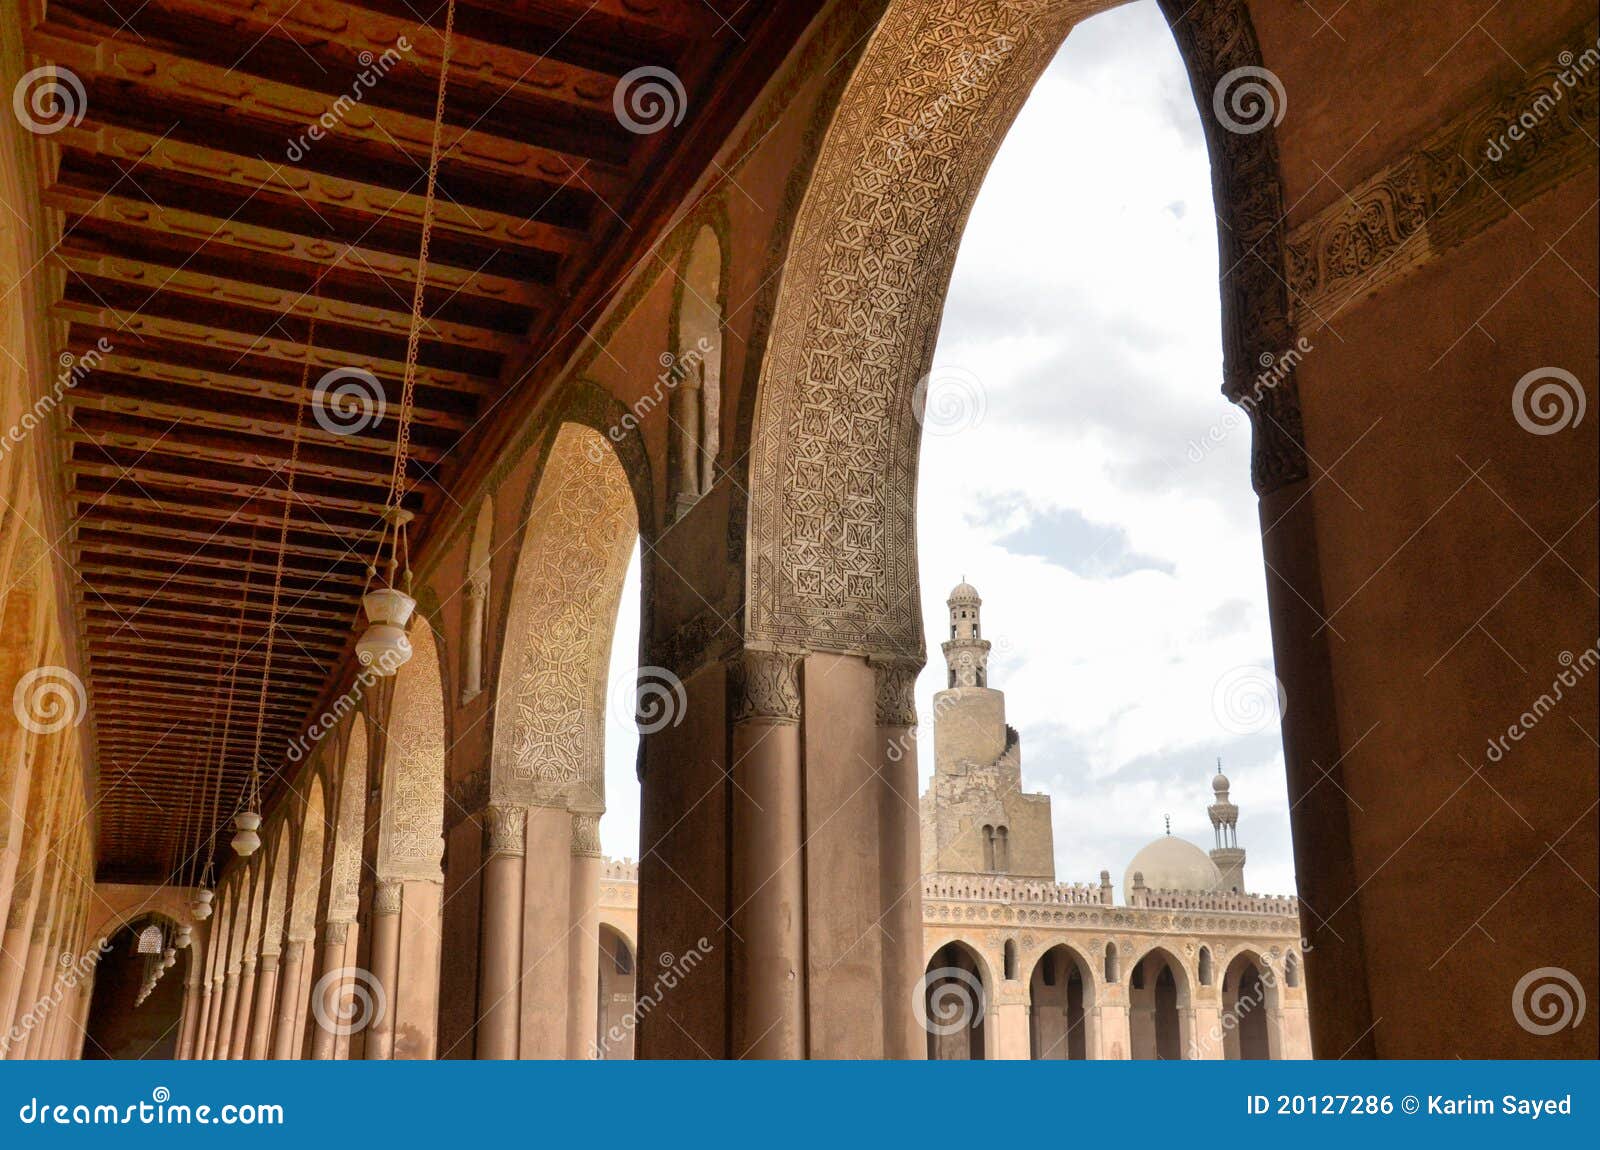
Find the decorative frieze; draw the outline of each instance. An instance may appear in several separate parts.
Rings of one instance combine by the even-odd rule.
[[[779,722],[798,722],[801,715],[800,666],[802,657],[789,652],[761,650],[743,650],[728,662],[733,719],[737,722],[756,719]]]

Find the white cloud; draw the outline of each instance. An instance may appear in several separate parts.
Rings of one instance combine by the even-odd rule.
[[[1242,421],[1196,463],[1189,450],[1211,427],[1238,421],[1219,393],[1221,363],[1217,244],[1208,162],[1198,117],[1178,54],[1155,3],[1145,0],[1080,25],[1037,85],[991,168],[963,238],[934,362],[976,375],[987,400],[982,424],[957,434],[924,436],[919,485],[920,564],[931,660],[917,687],[924,717],[945,674],[937,643],[946,626],[944,595],[964,573],[985,597],[985,635],[997,643],[991,682],[1006,691],[1010,722],[1022,732],[1024,783],[1054,796],[1058,878],[1086,882],[1106,867],[1120,884],[1125,861],[1173,815],[1173,831],[1210,845],[1204,810],[1214,755],[1222,755],[1234,786],[1250,887],[1274,893],[1293,890],[1282,754],[1275,727],[1247,738],[1228,733],[1211,712],[1217,678],[1239,665],[1272,666],[1259,531],[1249,477],[1249,433]],[[634,742],[625,717],[608,724],[606,850],[631,855],[638,849]],[[630,673],[637,649],[638,579],[634,568],[614,648],[613,675]],[[923,731],[923,771],[931,774],[931,731]]]

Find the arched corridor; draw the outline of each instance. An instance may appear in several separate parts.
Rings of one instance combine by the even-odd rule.
[[[1030,1056],[1037,1060],[1058,1059],[1085,1060],[1090,1051],[1099,1049],[1098,1036],[1093,1034],[1094,982],[1092,970],[1081,956],[1069,946],[1059,945],[1045,951],[1034,968],[1029,985],[1029,1022]]]
[[[1592,1057],[1593,1027],[1527,1028],[1507,1000],[1539,971],[1600,987],[1593,757],[1600,571],[1597,548],[1595,115],[1600,73],[1561,65],[1597,41],[1592,5],[1351,5],[1334,14],[1260,0],[1143,0],[1127,7],[1182,63],[1170,82],[1111,68],[1088,21],[1117,4],[1001,0],[779,0],[757,4],[460,1],[422,14],[390,2],[0,0],[0,204],[0,784],[0,1048],[15,1059],[168,1052],[190,1060],[591,1058],[618,1027],[639,1058],[817,1058]],[[1264,590],[1272,663],[1240,795],[1281,797],[1294,838],[1277,860],[1304,898],[1251,893],[1234,799],[1211,795],[1213,849],[1156,848],[1160,871],[1054,873],[1072,847],[1038,796],[1113,775],[1136,789],[1170,765],[1085,736],[1025,793],[1018,730],[1003,715],[1003,630],[928,631],[919,514],[941,326],[966,225],[997,150],[1058,51],[1075,38],[1119,90],[1146,89],[1209,167],[1210,211],[1188,205],[1216,256],[1216,347],[1172,343],[1166,263],[1103,249],[1115,203],[1077,218],[1087,274],[1146,285],[1113,356],[1086,331],[1038,370],[1099,382],[1064,415],[1086,440],[1117,426],[1156,445],[1138,466],[1044,443],[1052,483],[1106,516],[994,527],[1109,563],[1143,561],[1142,522],[1115,515],[1106,491],[1140,486],[1203,554],[1220,532],[1187,504],[1160,461],[1225,452],[1262,560],[1217,580],[1221,595],[1159,626],[1143,695],[1165,701],[1167,656],[1239,635],[1240,600]],[[638,677],[637,864],[604,858],[607,675],[629,560],[637,548]],[[1006,779],[1005,801],[922,822],[936,747],[915,689],[934,642],[960,648],[933,677],[979,702],[942,779]],[[1042,738],[1077,739],[1133,638],[1055,652],[1082,682],[1035,678]],[[1157,178],[1170,163],[1154,142],[1079,134],[1059,179],[1090,182],[1133,155]],[[1052,331],[1098,313],[1067,300],[983,360],[979,380],[1016,375]],[[1090,573],[1070,571],[1011,610],[1105,616]],[[1231,401],[1209,430],[1133,381],[1155,371]],[[176,961],[147,993],[131,927],[158,917]],[[626,96],[642,65],[678,81],[659,124]],[[1223,692],[1173,703],[1194,726],[1235,718]],[[1017,389],[1019,421],[1055,402],[1049,385]],[[1445,897],[1419,899],[1401,871],[1449,878]],[[1205,828],[1200,801],[1179,809],[1175,840]],[[975,302],[1016,318],[1017,302],[998,288]],[[1127,537],[1117,560],[1095,547],[1111,526]],[[108,942],[103,966],[60,963]]]
[[[992,992],[983,961],[971,947],[959,941],[952,941],[939,948],[930,960],[920,987],[921,999],[920,1017],[927,1032],[927,1058],[940,1060],[983,1060],[991,1057],[989,1042]]]

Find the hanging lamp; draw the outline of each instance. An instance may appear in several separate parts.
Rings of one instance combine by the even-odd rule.
[[[412,310],[404,368],[402,394],[390,491],[377,557],[383,564],[383,585],[362,595],[367,625],[356,644],[357,660],[383,678],[393,675],[411,658],[412,648],[405,631],[417,604],[409,593],[411,578],[406,530],[413,514],[403,508],[419,345],[422,330],[431,233],[434,220],[443,120],[453,42],[455,0],[447,3],[444,35],[428,166]],[[369,583],[380,575],[376,561],[368,570]],[[389,548],[388,560],[382,560],[385,543]]]

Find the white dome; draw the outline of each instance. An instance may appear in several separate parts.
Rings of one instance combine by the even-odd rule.
[[[1135,872],[1142,873],[1145,886],[1153,890],[1204,892],[1219,889],[1223,886],[1222,872],[1202,849],[1186,840],[1168,834],[1155,839],[1136,854],[1126,869],[1123,886],[1124,899],[1133,888]]]

